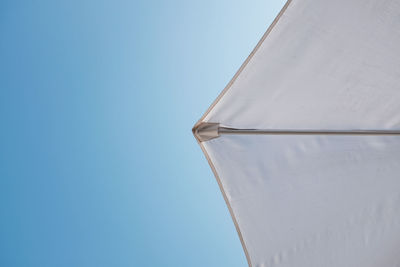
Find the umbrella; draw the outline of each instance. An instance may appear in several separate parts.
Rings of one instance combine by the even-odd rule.
[[[400,2],[395,0],[378,1],[374,0],[295,0],[288,1],[250,55],[227,86],[192,129],[215,175],[239,235],[249,266],[344,267],[361,266],[365,267],[400,266],[400,49]]]

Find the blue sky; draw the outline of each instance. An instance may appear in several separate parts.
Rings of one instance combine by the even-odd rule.
[[[0,6],[0,266],[97,266],[248,266],[228,210],[207,162],[191,133],[191,128],[232,77],[280,10],[285,1],[121,1],[72,0],[68,1],[15,1],[1,0]]]

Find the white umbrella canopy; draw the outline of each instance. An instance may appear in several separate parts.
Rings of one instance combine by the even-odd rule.
[[[330,1],[294,0],[287,3],[254,50],[231,81],[193,129],[195,135],[213,170],[232,216],[250,266],[340,267],[362,267],[400,266],[400,31],[400,2],[396,0],[340,0]]]

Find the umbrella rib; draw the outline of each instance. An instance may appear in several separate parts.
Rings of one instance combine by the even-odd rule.
[[[218,131],[219,135],[223,134],[236,135],[400,135],[400,130],[311,130],[303,129],[299,130],[293,129],[240,129],[224,127],[219,126]]]

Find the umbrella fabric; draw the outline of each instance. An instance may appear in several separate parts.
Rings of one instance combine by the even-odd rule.
[[[237,229],[250,266],[340,267],[362,267],[400,266],[400,28],[400,2],[395,0],[342,0],[328,1],[294,0],[288,2],[236,75],[193,129],[208,129],[205,139],[197,137],[217,179]],[[261,134],[232,134],[220,132],[215,127],[254,131],[266,131]]]

